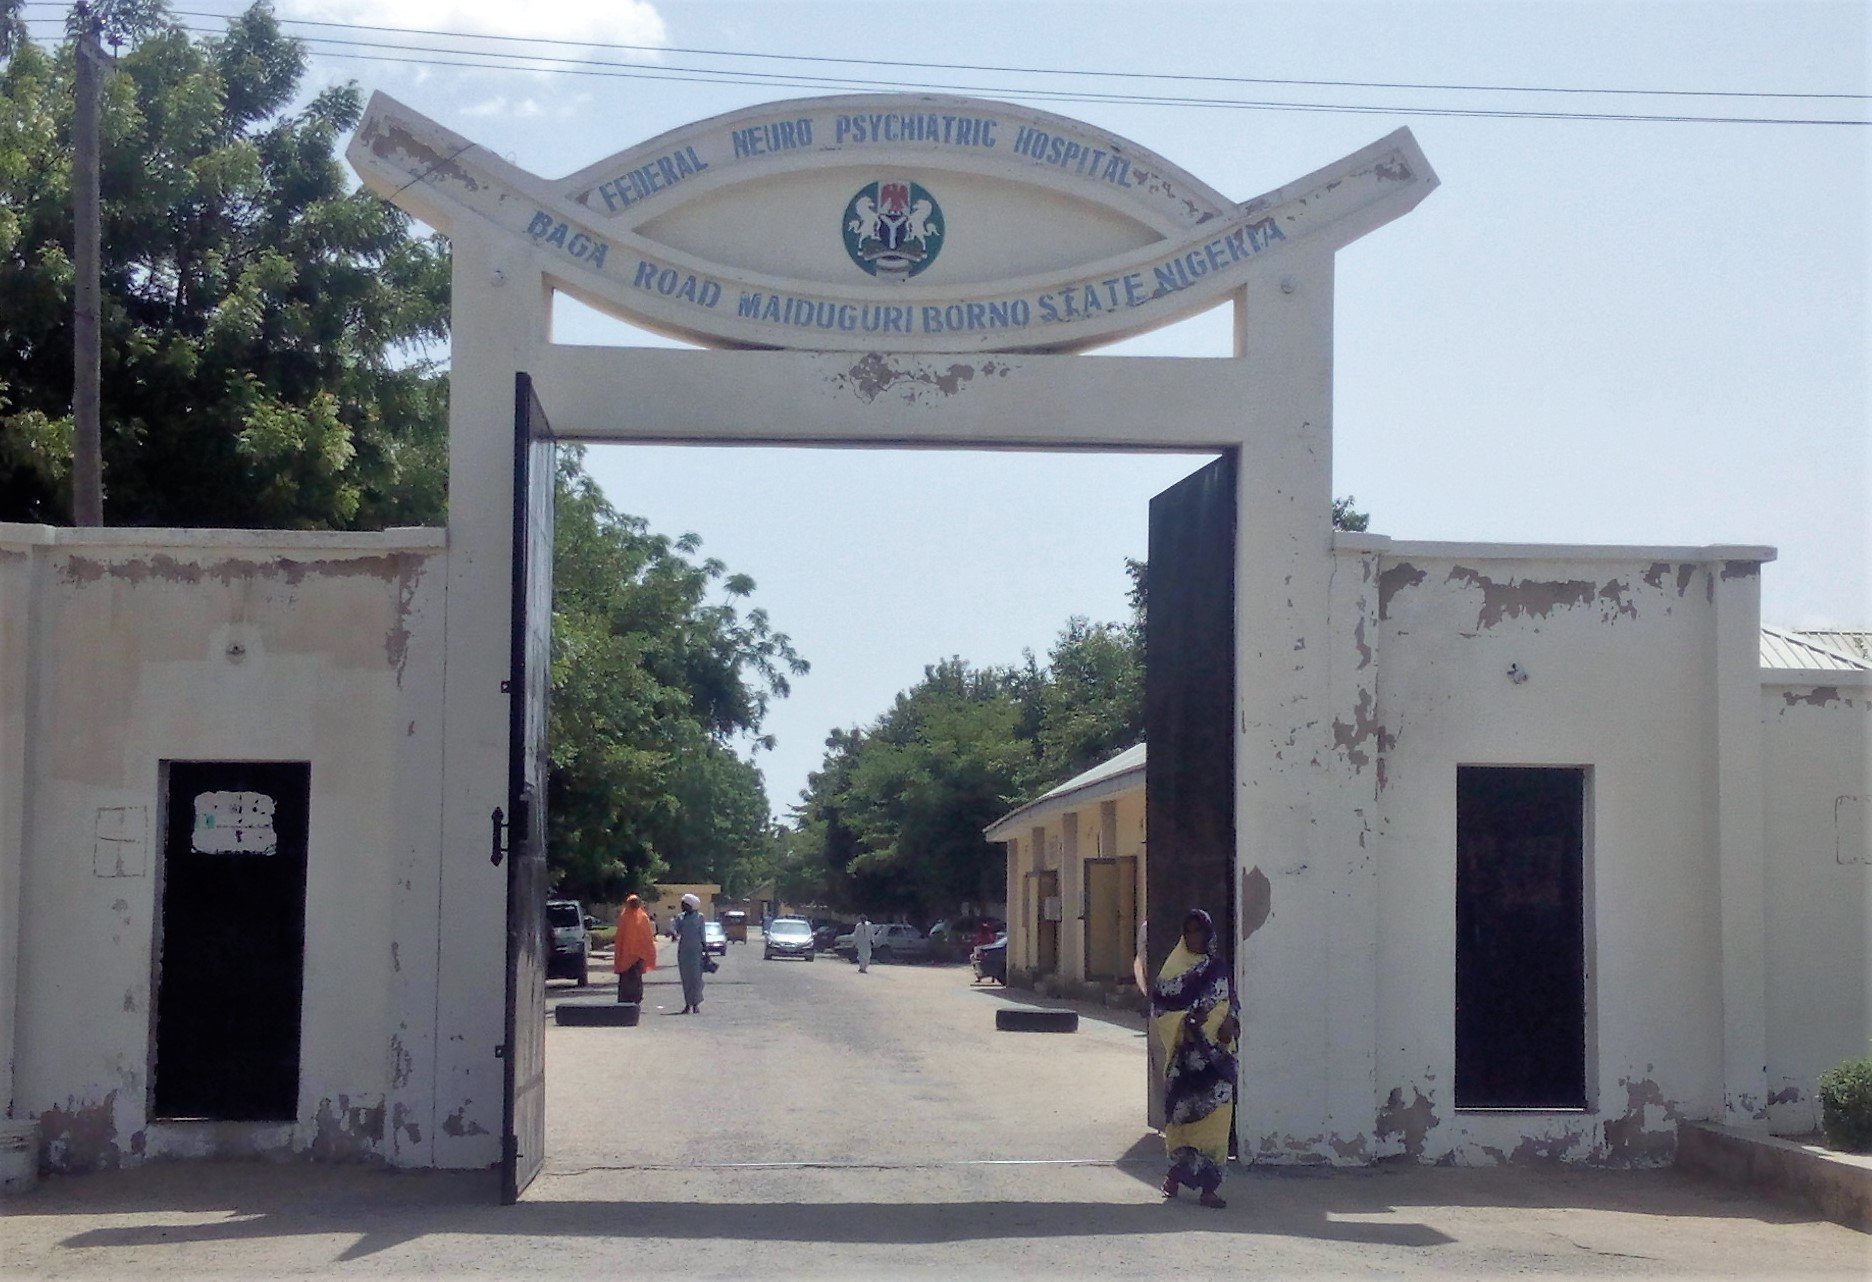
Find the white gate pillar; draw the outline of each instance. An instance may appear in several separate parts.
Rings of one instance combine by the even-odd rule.
[[[1331,513],[1333,249],[1290,254],[1277,281],[1250,287],[1238,307],[1238,352],[1258,373],[1256,400],[1244,409],[1237,544],[1237,968],[1244,1009],[1239,1146],[1244,1158],[1272,1161],[1364,1162],[1374,1118],[1375,922],[1371,921],[1373,878],[1358,841],[1370,804],[1375,741],[1369,702],[1362,709],[1333,646],[1353,623],[1335,621]],[[1341,608],[1355,607],[1359,596],[1342,594]]]
[[[491,864],[491,811],[506,806],[509,698],[500,688],[509,671],[515,375],[548,337],[551,298],[532,253],[474,220],[460,219],[449,230],[452,249],[452,321],[441,871],[432,1131],[438,1167],[478,1168],[497,1161],[503,1110],[503,1067],[496,1050],[504,1038],[505,944],[505,869]]]

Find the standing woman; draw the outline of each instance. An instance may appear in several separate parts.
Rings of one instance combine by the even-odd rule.
[[[614,970],[618,977],[618,1003],[641,1004],[644,992],[644,975],[656,966],[656,947],[653,921],[643,909],[638,894],[629,894],[618,918],[614,949]]]
[[[1162,1188],[1165,1198],[1174,1198],[1185,1184],[1200,1191],[1200,1204],[1219,1209],[1227,1204],[1217,1195],[1232,1129],[1237,1073],[1236,1047],[1239,1034],[1239,1005],[1234,990],[1232,966],[1219,947],[1210,916],[1200,909],[1192,909],[1184,920],[1181,940],[1165,963],[1151,991],[1152,1023],[1164,1057],[1165,1140],[1170,1167]]]
[[[698,1013],[702,999],[705,950],[705,924],[699,909],[700,901],[694,894],[686,894],[681,899],[682,911],[672,924],[671,932],[677,943],[677,960],[685,1002],[681,1014]]]

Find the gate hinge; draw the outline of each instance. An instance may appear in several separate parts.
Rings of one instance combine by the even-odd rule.
[[[494,1048],[495,1057],[498,1059],[504,1059],[506,1055],[506,1043],[503,1042]]]
[[[511,679],[503,679],[500,683],[500,692],[503,694],[512,694],[512,683]]]

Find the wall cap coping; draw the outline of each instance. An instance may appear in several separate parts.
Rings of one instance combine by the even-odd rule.
[[[1847,688],[1857,690],[1872,690],[1872,671],[1816,669],[1763,668],[1762,686],[1766,689],[1787,687],[1800,688]]]
[[[1779,556],[1776,547],[1761,545],[1597,545],[1396,540],[1384,535],[1340,531],[1333,534],[1333,551],[1345,553],[1378,553],[1390,559],[1417,557],[1432,559],[1578,561],[1626,562],[1631,561],[1665,561],[1707,563],[1726,561],[1772,562]]]
[[[323,553],[443,550],[447,545],[447,530],[439,527],[394,527],[381,531],[317,531],[124,527],[75,528],[33,524],[0,522],[0,547],[78,547],[89,548],[219,550],[279,550]]]

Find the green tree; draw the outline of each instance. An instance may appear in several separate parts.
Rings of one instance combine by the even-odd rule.
[[[1096,624],[1076,615],[1060,634],[1049,653],[1043,678],[1037,685],[1037,722],[1034,729],[1038,779],[1053,782],[1072,776],[1143,739],[1144,669],[1140,632],[1135,627],[1110,623]]]
[[[826,895],[833,904],[927,920],[964,902],[1000,898],[1003,873],[998,849],[985,840],[981,831],[1022,793],[1035,769],[1034,744],[1018,733],[1024,716],[1019,670],[974,668],[958,658],[929,666],[918,683],[898,696],[892,708],[868,728],[833,734],[825,768],[813,775],[800,808],[797,844],[820,852]]]
[[[343,528],[439,520],[445,503],[444,385],[426,351],[447,335],[447,253],[439,239],[414,237],[402,212],[351,185],[335,154],[336,141],[358,122],[362,102],[355,85],[325,90],[292,112],[306,57],[262,3],[231,19],[225,36],[193,42],[159,3],[110,5],[106,18],[137,38],[107,78],[101,121],[103,420],[107,520],[114,524]],[[0,73],[0,358],[0,518],[60,522],[69,518],[72,269],[70,201],[71,47],[48,51],[21,37],[17,0],[5,0],[6,58]]]
[[[742,608],[756,585],[714,559],[694,559],[701,542],[692,534],[674,540],[651,532],[642,519],[617,512],[583,468],[581,448],[561,451],[556,512],[553,699],[550,724],[549,849],[559,885],[572,893],[601,898],[648,888],[659,879],[734,881],[764,877],[773,857],[767,797],[758,767],[734,751],[739,740],[770,747],[759,735],[771,699],[788,693],[790,678],[809,670],[784,633],[774,631],[764,610]]]
[[[305,56],[261,4],[231,20],[225,36],[193,43],[158,0],[108,0],[99,11],[110,34],[136,39],[108,80],[103,122],[106,517],[115,524],[332,528],[439,522],[446,506],[446,380],[429,354],[448,334],[447,244],[417,235],[397,208],[351,186],[335,148],[360,115],[356,87],[327,90],[293,112]],[[804,665],[760,610],[742,608],[754,585],[713,560],[695,560],[696,538],[663,539],[605,502],[573,451],[561,463],[559,494],[549,855],[562,886],[598,896],[675,871],[746,879],[775,862],[760,771],[734,751]],[[26,39],[19,0],[0,0],[0,434],[0,519],[62,522],[69,514],[71,351],[71,49],[45,50]]]

